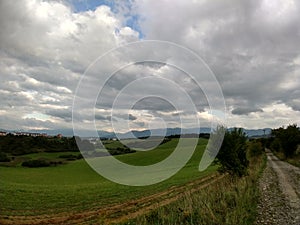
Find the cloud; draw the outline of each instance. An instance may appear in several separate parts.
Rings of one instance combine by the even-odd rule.
[[[231,111],[233,113],[231,114],[238,115],[248,115],[249,113],[262,112],[264,111],[262,109],[250,108],[244,108],[238,107]]]
[[[50,116],[59,118],[63,119],[67,122],[71,122],[72,117],[72,113],[70,109],[49,109],[51,110],[46,110],[45,113]]]
[[[100,55],[121,43],[138,40],[138,33],[125,25],[120,16],[112,12],[109,7],[104,5],[96,7],[93,11],[74,12],[70,3],[60,1],[20,0],[17,5],[10,1],[5,0],[0,2],[0,26],[1,30],[0,37],[0,64],[1,82],[0,86],[1,98],[0,103],[8,120],[3,120],[2,126],[11,129],[24,129],[31,125],[20,119],[33,111],[51,115],[51,123],[59,122],[56,126],[71,127],[71,110],[74,93],[81,76],[89,64]],[[19,119],[20,123],[16,123],[10,116],[13,112]],[[40,121],[35,121],[36,125]],[[46,123],[40,125],[44,127]]]
[[[291,107],[295,112],[298,108],[297,100],[300,96],[299,90],[300,86],[299,75],[299,54],[300,46],[298,46],[300,30],[298,23],[300,16],[299,1],[286,1],[282,0],[270,1],[195,1],[187,3],[180,1],[162,1],[156,2],[144,0],[135,2],[135,9],[143,18],[139,22],[146,39],[160,39],[177,43],[192,49],[205,61],[215,74],[222,88],[226,102],[228,108],[234,108],[232,113],[236,115],[246,115],[250,113],[256,116],[253,120],[247,119],[246,127],[256,127],[260,125],[259,119],[264,120],[261,110],[256,105],[262,108],[279,103],[285,103],[286,107]],[[269,122],[270,127],[281,126],[280,115],[275,115],[274,120]],[[229,115],[228,126],[234,126],[241,121]],[[298,121],[296,114],[290,114],[290,120]],[[244,108],[238,108],[241,104]]]
[[[288,102],[287,101],[287,105],[291,107],[293,110],[298,111],[300,112],[300,100],[298,99],[294,99],[292,100]]]
[[[131,115],[133,114],[129,114],[129,120],[136,120],[137,118],[138,117]]]
[[[173,42],[190,49],[204,60],[213,72],[221,86],[228,109],[228,126],[242,125],[249,128],[264,126],[274,127],[284,125],[290,121],[298,122],[300,107],[300,53],[299,37],[300,5],[298,1],[292,0],[257,1],[211,1],[207,0],[186,2],[178,0],[172,1],[121,1],[108,5],[96,5],[85,2],[80,4],[72,0],[62,1],[19,0],[17,4],[9,0],[2,0],[0,4],[0,67],[1,81],[0,86],[1,128],[12,129],[26,129],[30,127],[72,127],[71,123],[73,98],[78,84],[88,66],[104,53],[125,43],[154,39]],[[120,98],[115,108],[115,120],[124,119],[143,127],[148,124],[150,118],[162,118],[168,123],[177,126],[179,115],[188,118],[191,114],[191,109],[185,96],[186,93],[196,106],[197,112],[205,114],[209,109],[209,103],[202,89],[188,75],[171,65],[173,56],[179,53],[155,48],[136,53],[138,58],[155,55],[156,51],[162,53],[163,62],[130,62],[129,58],[116,53],[113,59],[86,75],[87,87],[80,97],[83,110],[74,112],[78,117],[82,126],[90,126],[94,120],[93,110],[87,108],[91,100],[96,107],[96,117],[101,128],[109,130],[110,115],[115,99]],[[115,71],[100,92],[97,99],[91,99],[90,92],[99,90],[99,85],[112,67]],[[211,83],[202,79],[201,85],[211,90],[213,101],[221,103],[222,99],[218,99]],[[180,64],[199,75],[205,71],[196,71],[189,59],[181,60]],[[49,119],[26,118],[26,115],[48,115]],[[210,124],[203,116],[203,124]],[[124,68],[119,68],[126,63],[130,63]],[[276,110],[274,106],[280,106],[280,110]],[[272,114],[272,119],[268,119],[268,114]],[[286,112],[287,119],[281,112]],[[132,103],[133,98],[138,101]]]

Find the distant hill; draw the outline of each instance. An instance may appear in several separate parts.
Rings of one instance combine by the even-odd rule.
[[[121,139],[136,138],[147,137],[151,135],[154,136],[165,136],[185,134],[191,134],[210,133],[211,129],[207,127],[201,128],[191,128],[185,129],[177,128],[157,129],[138,131],[135,130],[124,133],[116,133],[99,130],[98,133],[99,137],[104,138],[117,138]],[[62,134],[64,136],[69,137],[74,136],[73,129],[60,129],[50,130],[44,129],[42,130],[28,130],[28,132],[33,132],[46,133],[49,135],[54,136],[58,134]],[[267,135],[271,134],[271,128],[266,128],[262,129],[244,129],[244,131],[248,137],[260,136]],[[88,131],[84,131],[85,137],[92,137],[95,132]],[[12,131],[4,130],[7,132],[14,132]],[[234,128],[229,128],[230,131]]]
[[[270,128],[265,128],[263,129],[244,129],[244,131],[248,137],[260,136],[269,135],[271,134],[272,129]]]

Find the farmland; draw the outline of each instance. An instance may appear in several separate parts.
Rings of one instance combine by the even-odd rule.
[[[18,165],[14,167],[0,167],[0,208],[1,218],[8,216],[31,216],[60,213],[65,212],[75,213],[80,211],[95,210],[107,205],[116,204],[132,199],[136,199],[162,191],[174,186],[178,186],[216,172],[217,166],[213,165],[203,172],[198,172],[198,165],[203,152],[207,143],[207,139],[199,139],[195,153],[184,168],[178,173],[166,181],[153,185],[141,187],[134,187],[117,184],[107,180],[99,175],[91,169],[84,159],[69,162],[63,165],[53,167],[37,168],[25,168]],[[116,156],[119,160],[130,164],[147,165],[160,161],[172,153],[177,143],[177,139],[173,139],[151,151],[133,153],[129,154]],[[26,156],[32,158],[42,157],[49,158],[57,158],[59,153],[35,153]]]

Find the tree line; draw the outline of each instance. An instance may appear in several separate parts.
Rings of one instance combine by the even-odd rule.
[[[299,147],[300,143],[300,129],[295,123],[286,127],[282,127],[272,130],[271,137],[265,137],[258,139],[248,140],[242,128],[236,128],[230,131],[229,131],[224,127],[219,127],[212,136],[212,138],[223,133],[224,137],[221,147],[216,157],[217,161],[221,164],[220,170],[224,172],[228,172],[231,174],[241,176],[246,175],[249,163],[249,159],[258,156],[262,154],[265,148],[268,148],[274,151],[283,153],[286,158],[291,158],[295,156]]]
[[[8,153],[15,156],[33,153],[42,152],[54,152],[67,151],[78,152],[79,150],[76,144],[75,137],[70,138],[64,137],[60,138],[54,137],[42,137],[20,136],[15,136],[10,134],[6,136],[0,137],[0,152]]]
[[[287,158],[291,158],[291,157],[295,156],[297,150],[300,143],[300,130],[297,124],[293,124],[286,127],[282,127],[275,129],[272,130],[272,136],[268,141],[267,143],[269,148],[273,151],[280,152]]]

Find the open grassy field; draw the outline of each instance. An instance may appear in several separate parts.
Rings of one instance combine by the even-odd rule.
[[[0,167],[0,216],[15,215],[29,215],[52,214],[58,212],[71,212],[96,209],[108,204],[120,203],[126,201],[159,192],[173,186],[180,185],[215,172],[218,166],[214,165],[203,172],[198,172],[198,165],[207,143],[207,139],[199,139],[198,145],[194,154],[185,167],[178,173],[169,179],[163,182],[154,185],[142,187],[134,187],[116,184],[105,179],[92,170],[87,163],[83,159],[70,162],[64,165],[60,165],[55,167],[37,168],[25,168],[20,166],[12,167]],[[153,150],[145,152],[139,152],[117,156],[119,160],[135,165],[148,165],[166,158],[175,148],[178,140],[174,139]],[[44,155],[41,157],[58,157],[57,153],[42,153],[45,154],[57,154],[55,155]],[[31,159],[42,155],[31,154]]]

